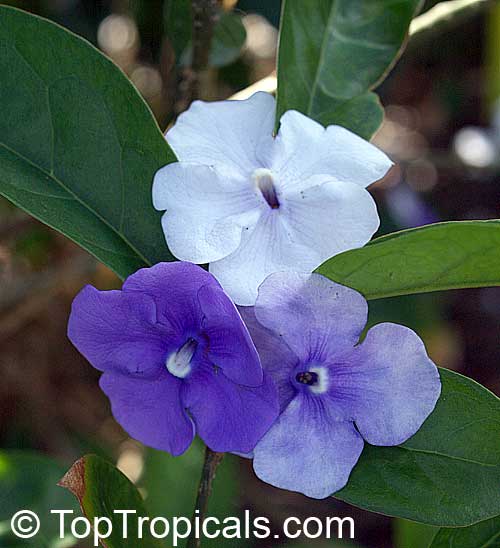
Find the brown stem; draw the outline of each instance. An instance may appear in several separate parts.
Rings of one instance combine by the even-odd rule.
[[[192,525],[197,517],[202,524],[207,512],[209,499],[212,489],[212,485],[217,469],[223,458],[224,454],[215,452],[206,447],[204,462],[196,502],[195,509],[193,516]],[[195,529],[193,524],[191,533],[187,542],[186,548],[199,548],[201,544],[201,538],[196,538]]]
[[[192,0],[192,58],[191,65],[185,69],[182,80],[179,86],[179,98],[175,106],[176,115],[187,109],[192,101],[200,97],[201,83],[209,63],[209,57],[214,28],[219,16],[218,4],[218,0]]]

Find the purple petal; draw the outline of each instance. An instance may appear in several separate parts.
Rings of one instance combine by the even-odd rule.
[[[338,284],[318,274],[282,273],[270,275],[260,287],[255,309],[256,318],[262,325],[281,337],[300,359],[304,362],[326,359],[341,355],[351,349],[358,341],[367,319],[367,304],[363,296],[356,291]]]
[[[263,368],[271,377],[278,391],[281,412],[285,409],[295,394],[295,390],[291,382],[291,375],[299,361],[297,357],[282,340],[260,324],[256,319],[253,307],[237,307],[250,333],[259,354]]]
[[[260,479],[277,487],[299,492],[313,498],[324,498],[344,487],[363,449],[363,441],[351,422],[333,420],[320,398],[303,393],[299,393],[256,447],[254,451],[254,470]]]
[[[440,394],[441,386],[438,370],[427,355],[425,347],[420,338],[410,329],[396,324],[384,323],[371,328],[364,342],[354,350],[349,362],[341,369],[336,368],[333,374],[334,383],[331,388],[332,394],[337,390],[344,402],[345,408],[353,418],[359,431],[366,441],[374,445],[398,445],[416,433],[435,406]]]
[[[159,322],[171,326],[180,335],[200,327],[201,315],[197,294],[201,287],[208,284],[218,287],[218,283],[213,276],[199,266],[186,262],[173,262],[171,263],[159,263],[150,268],[141,269],[129,277],[123,285],[123,291],[127,293],[137,293],[146,294],[153,298],[156,304]]]
[[[162,366],[172,341],[172,333],[163,327],[156,324],[156,309],[154,301],[146,295],[132,293],[128,294],[118,291],[99,291],[91,286],[85,286],[74,300],[68,326],[68,337],[76,347],[94,367],[102,371],[113,371],[142,376],[155,375]]]
[[[248,331],[235,306],[219,285],[207,284],[198,291],[198,298],[203,314],[202,329],[209,339],[208,356],[211,362],[221,368],[225,376],[237,383],[248,386],[258,386],[262,384],[263,374],[259,356]]]
[[[113,415],[117,421],[127,432],[130,436],[143,443],[156,449],[167,451],[175,456],[182,454],[190,445],[194,437],[194,425],[183,408],[180,396],[181,381],[164,372],[155,379],[151,380],[139,380],[135,378],[106,373],[100,379],[100,387],[110,399]]]
[[[269,378],[265,376],[263,385],[255,388],[238,385],[227,378],[221,370],[215,370],[211,364],[198,364],[190,376],[186,378],[182,397],[184,406],[187,408],[195,423],[197,433],[212,450],[219,452],[229,452],[250,453],[278,416],[278,406],[276,390]]]

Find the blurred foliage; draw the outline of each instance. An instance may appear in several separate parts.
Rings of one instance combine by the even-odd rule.
[[[147,449],[144,466],[144,474],[139,485],[144,491],[146,497],[145,501],[150,515],[161,515],[170,519],[175,516],[192,516],[204,455],[204,446],[197,437],[195,441],[185,454],[179,457],[173,457],[169,454],[151,449]],[[209,502],[208,515],[216,517],[222,521],[226,516],[238,516],[241,512],[238,499],[239,488],[238,475],[238,458],[227,453],[220,465],[213,486],[213,494]],[[220,546],[220,539],[205,539],[204,546],[216,548]],[[243,545],[235,539],[230,542],[236,548]]]
[[[79,509],[78,505],[69,493],[56,485],[67,469],[53,460],[41,455],[27,451],[0,451],[0,545],[4,548],[66,548],[74,545],[76,541],[68,532],[64,544],[59,538],[59,516],[51,515],[50,511],[57,509],[72,510],[79,516]],[[10,530],[10,519],[18,510],[30,509],[39,515],[41,523],[40,533],[33,539],[23,540],[15,537]]]
[[[77,498],[86,517],[92,523],[101,518],[107,518],[113,524],[108,532],[103,528],[102,533],[106,535],[104,543],[107,548],[136,548],[139,541],[142,548],[160,548],[164,545],[151,534],[149,526],[142,528],[137,524],[141,517],[154,517],[147,514],[141,495],[129,479],[110,462],[96,455],[87,455],[76,461],[61,480],[61,486],[69,490]],[[132,511],[133,515],[127,521],[127,535],[123,536],[124,524],[124,516],[118,514],[114,511]]]
[[[483,86],[496,98],[498,44],[497,19],[489,18],[488,33],[479,17],[405,57],[380,91],[385,106],[398,105],[403,121],[390,113],[378,137],[386,150],[406,168],[401,176],[413,195],[432,205],[438,218],[447,220],[499,216],[500,197],[497,172],[475,171],[454,162],[447,151],[456,129],[470,123],[481,125],[487,121]],[[20,313],[0,310],[0,322],[13,314],[24,319],[13,338],[2,340],[4,323],[0,324],[2,383],[0,390],[2,444],[20,447],[38,447],[52,454],[81,452],[80,443],[67,442],[78,436],[83,447],[90,440],[119,458],[125,434],[109,421],[109,411],[99,394],[95,374],[67,345],[63,331],[71,298],[90,277],[86,273],[83,278],[63,289],[42,308],[32,306],[31,298],[21,302]],[[498,362],[499,296],[494,292],[467,291],[391,298],[370,302],[370,322],[395,321],[421,330],[432,357],[443,365],[464,369],[490,386],[499,387]],[[114,59],[131,78],[138,67],[151,69],[162,83],[158,89],[146,78],[144,87],[138,86],[159,119],[166,120],[173,101],[172,91],[181,76],[174,74],[166,38],[169,0],[10,0],[2,4],[11,4],[50,18],[97,44],[98,29],[109,14],[131,15],[139,33],[139,41],[124,62]],[[190,515],[200,471],[201,450],[198,444],[180,459],[146,449],[143,478],[139,482],[150,513]],[[2,200],[0,204],[0,222],[14,226],[0,243],[0,276],[32,285],[31,270],[46,267],[48,258],[56,271],[75,260],[74,247],[62,249],[53,232],[35,223],[36,228],[18,230],[16,209]],[[46,508],[47,501],[69,509],[75,501],[55,484],[66,469],[30,452],[17,452],[5,458],[11,470],[18,469],[6,484],[0,459],[0,520],[7,520],[17,507]],[[254,495],[248,487],[254,480],[243,475],[237,457],[228,457],[217,474],[211,512],[237,516],[243,505],[256,507],[265,516],[281,505],[289,513],[291,494],[274,492],[272,498],[261,484]],[[215,96],[225,97],[272,71],[275,58],[259,58],[246,48],[237,62],[213,73]],[[372,548],[391,545],[379,516],[372,525],[368,514],[361,514],[356,523],[356,535]],[[398,548],[423,548],[428,537],[425,527],[398,522],[395,544]],[[277,27],[279,17],[280,1],[240,0],[236,9],[264,15]],[[32,395],[45,393],[60,424],[50,423],[51,437],[38,419],[45,410]],[[394,230],[408,227],[389,210],[383,213],[386,229]],[[102,268],[93,282],[108,287],[115,278]],[[307,516],[319,507],[300,497],[295,502]],[[27,371],[21,358],[36,362],[36,373],[44,372],[44,381]],[[288,543],[293,546],[341,547],[336,541],[308,543]],[[11,373],[16,363],[33,391],[25,391],[21,381]],[[379,205],[390,200],[390,189],[382,188],[376,193]],[[54,352],[58,354],[69,379],[62,378],[55,366]],[[423,160],[433,167],[415,178],[415,169]],[[487,81],[483,81],[483,53],[489,56]],[[18,544],[10,545],[0,536],[1,548],[18,548]],[[338,509],[330,503],[326,513],[333,515]],[[237,495],[240,489],[249,496],[242,502]],[[483,49],[483,36],[488,42],[488,50]],[[45,538],[53,538],[53,528]]]

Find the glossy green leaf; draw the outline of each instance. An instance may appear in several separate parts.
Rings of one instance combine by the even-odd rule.
[[[73,510],[76,515],[80,515],[77,504],[72,496],[62,488],[58,487],[57,483],[66,469],[55,461],[37,453],[22,451],[0,451],[0,546],[7,548],[67,548],[76,544],[76,540],[70,534],[67,527],[64,540],[59,538],[59,520],[58,516],[51,514],[51,510]],[[11,532],[10,521],[13,515],[20,510],[29,510],[37,514],[41,524],[39,533],[31,539],[19,539]]]
[[[437,533],[430,545],[429,548],[500,548],[500,516],[496,517],[465,528],[440,529]]]
[[[358,290],[368,299],[452,289],[500,285],[500,221],[470,221],[439,223],[394,233],[374,240],[364,248],[348,251],[331,258],[318,268],[318,272],[335,281]]]
[[[346,487],[334,495],[338,498],[371,511],[401,517],[428,524],[448,527],[467,526],[500,515],[500,399],[473,380],[441,368],[442,394],[435,409],[419,431],[408,441],[397,447],[378,447],[366,445]]]
[[[0,120],[0,193],[18,206],[75,241],[123,277],[146,265],[173,259],[166,246],[160,223],[161,214],[152,208],[151,186],[154,173],[162,166],[175,160],[149,109],[130,82],[115,65],[84,40],[45,20],[12,8],[0,7],[0,102],[2,109]]]
[[[143,548],[159,548],[163,545],[150,534],[150,529],[147,523],[141,529],[143,533],[139,536],[138,518],[148,515],[141,496],[135,486],[129,481],[127,477],[108,461],[95,455],[87,455],[76,462],[61,480],[60,485],[70,490],[77,498],[86,517],[93,523],[95,518],[104,517],[110,519],[113,525],[111,533],[104,541],[106,548],[135,548],[139,545]],[[123,511],[129,510],[135,512],[127,517],[127,539],[123,534],[124,515],[115,513],[114,510]],[[102,533],[106,532],[103,526]]]
[[[421,2],[416,0],[317,0],[313,3],[293,0],[283,0],[278,63],[277,121],[286,110],[296,109],[325,125],[340,124],[368,139],[378,128],[382,120],[383,112],[375,94],[369,92],[383,79],[401,51],[412,18]]]

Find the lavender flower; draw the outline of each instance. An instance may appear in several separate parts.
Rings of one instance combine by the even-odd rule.
[[[357,344],[367,319],[367,303],[360,294],[316,274],[277,273],[268,277],[260,287],[255,308],[240,309],[259,352],[265,370],[269,372],[278,387],[281,411],[280,417],[254,449],[254,469],[261,479],[275,486],[303,493],[314,498],[325,498],[344,486],[363,449],[364,440],[371,444],[388,446],[400,444],[416,433],[435,406],[440,393],[440,381],[437,368],[427,355],[423,342],[411,329],[386,322],[370,329],[364,342]]]
[[[213,451],[250,452],[278,415],[278,404],[274,386],[263,373],[258,355],[238,311],[213,276],[199,267],[189,263],[162,263],[150,268],[140,270],[126,280],[121,291],[99,291],[91,286],[86,286],[74,300],[68,328],[68,336],[81,353],[98,369],[104,372],[99,384],[110,400],[115,418],[131,436],[152,447],[179,455],[189,447],[196,432]]]

